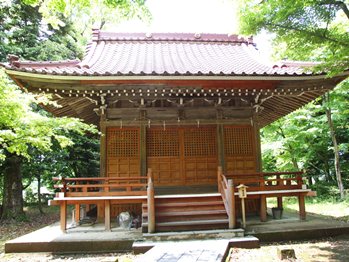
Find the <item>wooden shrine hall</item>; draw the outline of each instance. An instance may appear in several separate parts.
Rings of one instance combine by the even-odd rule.
[[[311,63],[283,61],[275,64],[269,64],[261,59],[252,38],[242,38],[235,35],[204,34],[142,33],[116,33],[93,30],[92,40],[82,61],[35,62],[20,61],[18,57],[10,56],[9,63],[5,65],[7,74],[24,90],[38,94],[49,94],[62,107],[44,106],[56,116],[76,117],[98,126],[101,132],[100,173],[88,178],[57,178],[57,187],[61,189],[52,203],[61,206],[61,230],[66,231],[67,205],[76,205],[76,220],[80,218],[80,205],[98,205],[98,217],[105,220],[106,231],[111,229],[111,220],[124,210],[142,216],[142,225],[144,232],[170,231],[229,228],[238,228],[241,208],[237,188],[241,184],[247,185],[246,211],[248,215],[257,214],[263,222],[267,219],[267,197],[277,198],[278,207],[282,208],[282,197],[293,196],[298,198],[300,219],[305,219],[305,196],[314,194],[303,182],[303,172],[284,172],[264,173],[261,167],[260,129],[299,108],[335,87],[347,74],[328,78],[325,73],[311,73]]]

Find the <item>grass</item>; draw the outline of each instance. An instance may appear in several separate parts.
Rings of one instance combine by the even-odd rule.
[[[317,197],[313,198],[307,197],[306,200],[306,211],[313,214],[328,217],[330,217],[347,222],[349,222],[349,200],[340,201],[334,198],[329,198],[325,199]],[[298,211],[298,202],[296,198],[289,197],[289,198],[285,197],[283,200],[284,209],[289,210],[294,210]],[[276,199],[268,199],[268,206],[271,207],[276,206]]]

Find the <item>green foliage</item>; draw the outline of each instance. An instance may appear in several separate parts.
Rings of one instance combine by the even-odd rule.
[[[43,19],[38,7],[29,6],[18,0],[11,0],[7,2],[0,2],[0,8],[2,11],[0,15],[0,61],[6,61],[7,54],[15,54],[26,60],[49,60],[74,59],[78,57],[82,57],[82,49],[80,46],[81,38],[74,28],[69,20],[65,19],[65,25],[56,30],[49,25],[48,26],[43,23]]]
[[[0,76],[0,159],[5,160],[5,151],[26,157],[30,160],[29,147],[34,147],[42,151],[50,151],[53,139],[58,142],[61,147],[72,145],[73,141],[66,136],[70,131],[74,131],[80,134],[87,132],[91,132],[95,133],[96,129],[92,126],[86,124],[77,119],[67,118],[54,118],[38,113],[33,110],[32,104],[38,102],[38,99],[33,95],[22,93],[8,78],[1,69]]]
[[[326,101],[321,98],[313,102],[264,128],[261,133],[262,145],[263,169],[266,171],[274,171],[276,170],[289,171],[297,169],[306,169],[308,177],[312,179],[314,188],[319,194],[336,195],[339,189],[333,190],[336,184],[336,177],[334,167],[334,158],[332,142],[326,116],[326,108],[330,106],[332,110],[332,116],[340,150],[340,161],[344,185],[347,189],[349,185],[349,152],[348,148],[349,138],[349,81],[347,80],[330,93],[330,101]]]
[[[323,62],[323,65],[318,68],[320,70],[325,70],[333,74],[349,69],[349,19],[348,0],[341,1],[329,0],[295,0],[291,1],[277,0],[260,1],[250,0],[240,1],[240,30],[242,34],[254,35],[264,30],[274,35],[274,43],[278,59],[309,60]]]
[[[84,20],[84,25],[90,27],[97,23],[102,25],[106,22],[114,22],[135,17],[142,19],[150,19],[150,14],[148,10],[144,5],[145,1],[143,0],[77,0],[73,1],[57,0],[22,0],[23,3],[40,8],[39,10],[43,17],[45,23],[50,24],[55,29],[65,26],[65,18],[73,19],[72,23],[81,23],[81,19]]]

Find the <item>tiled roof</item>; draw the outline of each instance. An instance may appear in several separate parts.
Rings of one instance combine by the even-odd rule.
[[[42,74],[63,75],[103,76],[142,75],[201,75],[214,76],[255,75],[298,75],[311,74],[310,70],[305,70],[301,65],[284,63],[280,66],[267,64],[261,58],[251,38],[241,38],[235,35],[209,34],[189,34],[157,33],[153,34],[135,33],[113,33],[94,30],[91,43],[88,45],[86,55],[82,61],[36,62],[20,61],[14,57],[10,57],[10,63],[5,67],[15,70]]]

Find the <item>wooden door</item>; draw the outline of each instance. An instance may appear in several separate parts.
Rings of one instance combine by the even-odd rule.
[[[256,156],[255,141],[252,126],[224,126],[224,151],[225,155],[226,171],[229,173],[252,173],[256,172]]]
[[[107,177],[124,177],[139,176],[140,170],[140,128],[117,128],[113,127],[107,129]]]
[[[151,128],[147,130],[147,167],[152,168],[155,185],[175,186],[176,185],[207,185],[216,183],[217,155],[216,126],[210,126],[208,127],[166,127],[166,129],[158,127]]]

